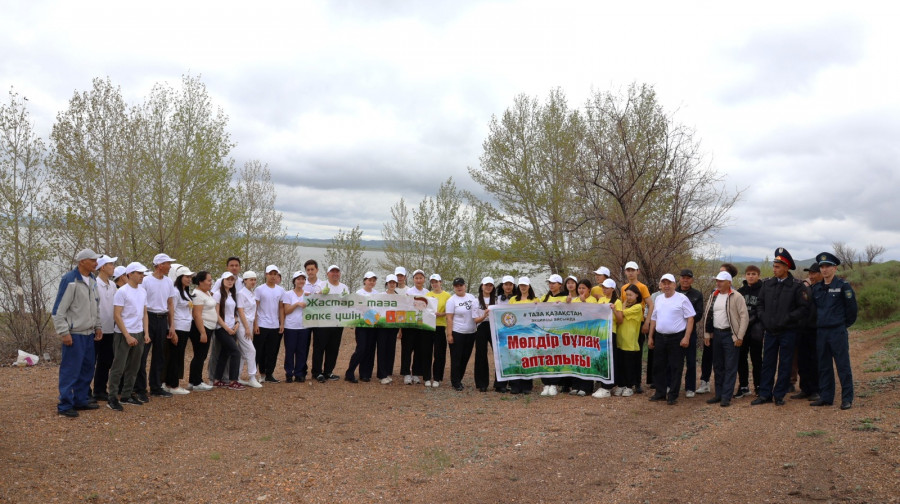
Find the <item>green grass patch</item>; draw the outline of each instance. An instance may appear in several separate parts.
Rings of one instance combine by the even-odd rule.
[[[885,335],[890,335],[891,339],[886,342],[884,348],[874,353],[865,363],[865,371],[870,372],[890,372],[900,370],[900,327],[890,329]]]
[[[820,437],[826,434],[827,432],[823,430],[814,430],[810,431],[801,431],[796,434],[800,437]]]
[[[209,457],[211,459],[209,460],[213,460],[217,461],[221,459],[221,453],[219,452],[212,452]]]
[[[859,425],[854,426],[853,430],[857,431],[866,432],[873,432],[878,431],[881,429],[875,425],[875,422],[880,421],[880,418],[864,418],[859,420]]]
[[[451,458],[442,448],[430,448],[425,450],[421,458],[421,468],[423,473],[428,476],[431,476],[441,472],[451,465]]]

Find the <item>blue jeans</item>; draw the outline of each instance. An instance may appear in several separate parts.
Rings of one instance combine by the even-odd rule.
[[[86,405],[90,400],[90,385],[93,378],[95,355],[93,334],[76,334],[72,333],[72,346],[62,345],[62,356],[59,369],[59,396],[58,411],[64,411],[69,410],[76,406]]]
[[[767,331],[764,337],[763,359],[760,390],[758,395],[762,399],[768,399],[773,397],[781,399],[788,393],[790,385],[790,378],[796,335],[795,331],[786,331],[778,334],[774,334]],[[775,377],[777,368],[777,382]]]

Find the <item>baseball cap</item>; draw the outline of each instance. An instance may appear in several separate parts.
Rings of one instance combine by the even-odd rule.
[[[126,268],[126,267],[121,265],[115,267],[114,272],[112,276],[113,279],[116,279],[121,276],[125,274]]]
[[[661,281],[666,281],[666,280],[670,281],[674,283],[675,281],[675,277],[670,273],[666,273],[661,277]]]
[[[138,262],[133,262],[128,264],[125,268],[124,274],[126,275],[130,274],[134,272],[140,272],[144,273],[149,270],[142,264]]]
[[[154,265],[158,265],[162,264],[166,262],[174,262],[175,260],[168,255],[164,253],[161,253],[156,255],[153,259],[153,263]]]
[[[488,276],[487,276],[482,279],[481,284],[484,285],[489,284],[493,285],[494,284],[494,280],[492,277]]]
[[[341,271],[339,267],[336,265],[331,265],[327,268],[326,272],[330,272],[333,270]]]
[[[223,273],[220,278],[222,280],[229,278],[236,278],[234,274],[229,271],[227,271]]]
[[[715,278],[716,280],[731,281],[732,281],[732,276],[726,271],[720,271]]]
[[[424,271],[420,269],[416,269],[412,274],[413,278],[414,277],[418,274],[423,274],[421,275],[425,276],[425,272]]]
[[[530,286],[530,281],[529,277],[523,276],[518,279],[518,284],[521,285],[526,285]]]
[[[175,271],[175,277],[187,275],[188,276],[192,276],[195,274],[186,266],[183,265],[178,267]]]
[[[595,272],[594,270],[594,274],[602,275],[611,276],[611,272],[610,271],[607,267],[603,266],[600,266]]]
[[[602,282],[602,286],[607,288],[611,288],[615,289],[616,287],[616,282],[612,278],[608,278]]]
[[[377,277],[375,273],[371,271],[367,271],[364,276],[364,279],[374,278],[378,278]]]
[[[99,259],[101,256],[90,249],[86,248],[78,252],[75,257],[75,261],[77,262],[88,259]]]
[[[394,274],[397,275],[401,275],[405,276],[407,275],[407,271],[405,267],[399,266],[395,268]]]
[[[265,273],[267,274],[274,271],[274,272],[279,273],[281,273],[280,272],[279,268],[275,265],[273,264],[269,264],[265,269]]]
[[[464,285],[466,284],[465,280],[461,277],[457,277],[452,281],[453,286]]]
[[[439,274],[435,273],[436,274],[432,274],[429,279],[433,281],[442,281],[442,277]],[[396,280],[396,275],[395,278]]]
[[[515,284],[515,278],[510,275],[506,275],[502,277],[501,282],[502,283],[511,283]]]
[[[626,263],[625,268],[626,270],[629,269],[639,270],[639,268],[636,262],[632,261],[630,261]]]
[[[684,277],[685,276],[693,278],[694,275],[691,269],[690,269],[684,268],[686,269],[682,269],[680,273],[680,276]]]
[[[551,274],[548,280],[549,283],[563,283],[563,280],[561,276],[557,274]]]
[[[106,264],[113,263],[117,261],[118,257],[112,257],[105,255],[101,255],[97,260],[97,265],[95,269],[98,270]]]
[[[297,270],[292,274],[291,279],[292,284],[293,282],[297,277],[301,276],[305,278],[308,278],[306,272],[303,270]]]
[[[391,281],[399,283],[398,280],[397,276],[394,274],[388,274],[385,279],[385,283],[386,283]]]
[[[248,271],[243,274],[243,279],[258,279],[257,274],[253,271]]]

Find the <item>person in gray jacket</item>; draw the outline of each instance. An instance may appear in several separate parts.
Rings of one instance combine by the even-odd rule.
[[[738,358],[749,323],[749,314],[744,297],[732,288],[732,275],[726,271],[720,271],[716,277],[716,289],[712,294],[707,305],[703,320],[705,347],[713,347],[713,362],[715,381],[715,396],[707,401],[708,404],[720,403],[723,408],[731,405],[738,369]]]
[[[98,409],[97,403],[91,400],[90,385],[93,377],[95,360],[94,341],[102,339],[102,328],[99,313],[99,302],[95,279],[92,273],[95,269],[100,255],[89,249],[83,249],[76,254],[75,259],[77,267],[62,277],[52,312],[52,318],[55,328],[61,339],[62,347],[62,355],[59,371],[59,401],[57,407],[58,414],[68,417],[79,417],[79,410]]]

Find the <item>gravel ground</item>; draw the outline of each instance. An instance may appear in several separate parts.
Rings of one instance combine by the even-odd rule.
[[[442,502],[465,503],[508,502],[900,502],[900,374],[865,372],[862,362],[885,344],[885,333],[895,326],[850,335],[858,397],[852,410],[807,407],[807,401],[789,400],[785,407],[749,406],[750,398],[737,399],[729,409],[705,405],[708,394],[682,400],[675,406],[647,402],[647,394],[624,398],[512,396],[474,391],[470,368],[462,394],[443,384],[438,390],[392,383],[267,384],[263,389],[242,391],[217,390],[164,399],[118,413],[104,407],[69,420],[55,415],[57,368],[50,364],[27,368],[0,367],[0,502],[206,502],[225,503]],[[342,372],[353,349],[348,332],[337,367]]]

